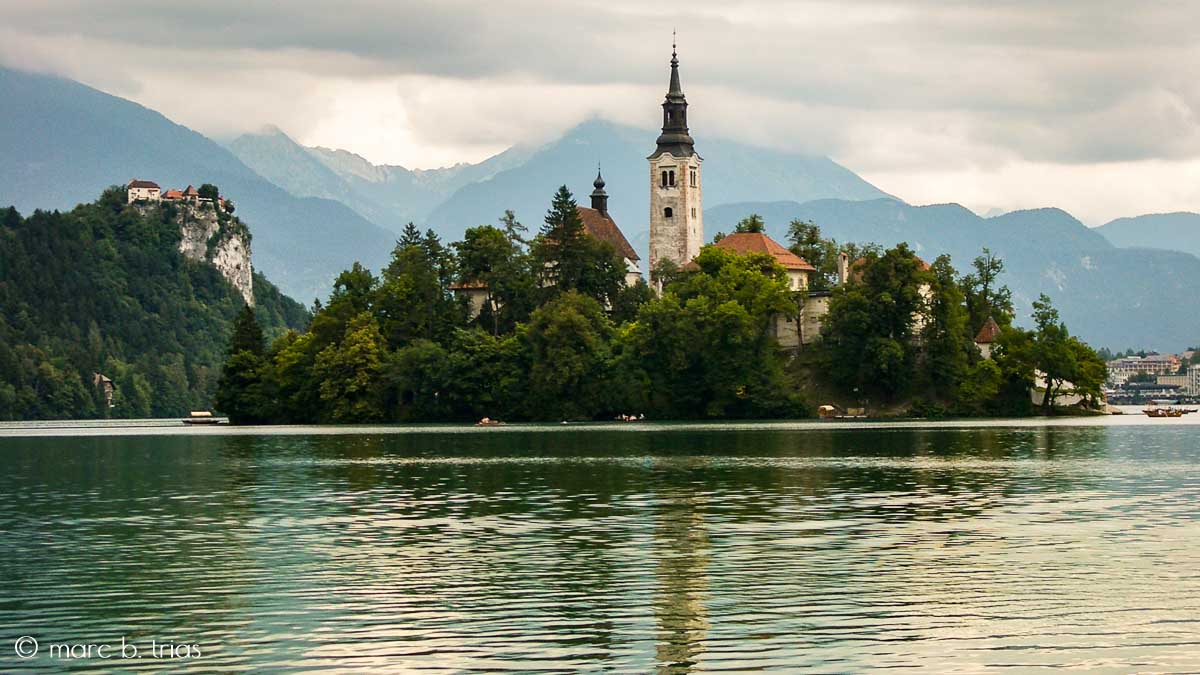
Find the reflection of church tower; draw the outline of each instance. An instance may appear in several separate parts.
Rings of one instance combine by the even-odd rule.
[[[653,275],[661,261],[670,261],[679,267],[690,261],[698,254],[703,241],[701,190],[701,157],[696,153],[687,123],[687,103],[680,84],[677,56],[673,45],[669,90],[663,103],[663,126],[654,153],[648,157],[651,183],[650,196],[650,270]]]
[[[656,651],[657,671],[663,674],[682,674],[693,671],[703,650],[703,643],[710,628],[705,605],[709,589],[708,569],[710,544],[697,496],[689,493],[666,495],[655,534],[657,566],[657,585],[654,609],[658,626],[658,642]]]

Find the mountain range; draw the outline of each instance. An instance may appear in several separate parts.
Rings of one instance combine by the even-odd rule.
[[[142,106],[67,80],[0,68],[0,205],[14,204],[19,210],[70,208],[108,186],[135,177],[154,180],[167,187],[215,182],[254,226],[255,264],[288,294],[303,299],[327,296],[332,278],[356,260],[376,270],[385,262],[400,228],[409,221],[434,229],[446,240],[457,240],[467,226],[495,222],[505,209],[513,209],[531,231],[537,231],[555,188],[565,183],[585,205],[598,164],[606,180],[611,212],[635,247],[646,259],[648,190],[645,162],[656,132],[593,119],[542,145],[515,147],[479,163],[427,170],[375,164],[346,150],[302,146],[276,128],[236,138],[223,146]],[[926,258],[948,251],[961,271],[984,245],[1004,256],[1020,310],[1041,292],[1051,295],[1074,331],[1098,346],[1180,349],[1200,341],[1200,321],[1186,309],[1200,287],[1200,214],[1182,213],[1120,219],[1093,230],[1058,209],[1022,211],[985,218],[957,205],[909,206],[831,160],[707,137],[696,128],[697,148],[703,157],[706,232],[729,231],[738,218],[755,211],[764,216],[777,239],[792,218],[811,219],[840,241],[909,242]]]
[[[645,157],[654,140],[654,132],[593,118],[567,131],[563,136],[540,147],[517,146],[479,164],[416,172],[397,166],[376,166],[349,152],[303,147],[276,129],[237,138],[228,146],[246,165],[296,195],[324,197],[343,201],[364,216],[398,231],[409,219],[433,229],[446,240],[457,240],[468,226],[495,222],[507,208],[532,230],[539,227],[555,190],[565,183],[585,205],[598,169],[604,174],[611,213],[644,258],[648,244],[648,205],[650,185],[646,175]],[[856,200],[886,197],[886,193],[829,159],[760,148],[722,139],[707,139],[703,145],[705,202],[718,204],[758,198],[806,200],[824,198]]]

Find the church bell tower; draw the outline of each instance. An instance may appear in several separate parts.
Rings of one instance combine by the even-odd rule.
[[[680,84],[677,53],[673,44],[669,88],[663,103],[663,125],[654,153],[648,157],[650,173],[650,271],[653,276],[661,261],[670,261],[679,267],[684,265],[697,256],[703,242],[701,165],[702,159],[696,152],[687,124],[687,103]],[[655,287],[661,287],[656,280]]]

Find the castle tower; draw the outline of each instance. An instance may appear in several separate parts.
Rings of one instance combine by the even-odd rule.
[[[648,157],[650,173],[650,270],[652,275],[661,261],[668,260],[680,266],[690,262],[698,253],[703,242],[701,164],[702,158],[696,153],[687,123],[687,103],[680,84],[677,55],[673,44],[669,90],[663,103],[663,126],[654,153]]]

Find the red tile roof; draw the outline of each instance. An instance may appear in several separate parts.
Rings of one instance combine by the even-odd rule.
[[[198,191],[192,185],[188,185],[186,189],[183,191],[183,195],[189,197],[194,196],[198,196]]]
[[[164,193],[163,197],[168,200],[173,199],[181,199],[183,196],[183,192],[179,190],[169,190]]]
[[[129,188],[141,188],[158,189],[161,187],[155,182],[136,179],[132,179],[127,186]]]
[[[588,207],[577,207],[579,215],[588,234],[596,239],[612,244],[619,255],[636,262],[640,260],[638,255],[610,216]]]
[[[720,248],[730,250],[740,254],[758,253],[773,256],[786,270],[793,270],[816,271],[812,265],[763,233],[734,233],[724,237],[714,245]]]
[[[993,318],[989,316],[985,323],[980,330],[974,339],[974,342],[979,344],[994,343],[1000,332],[1000,328]]]

